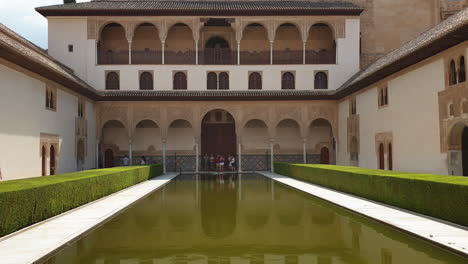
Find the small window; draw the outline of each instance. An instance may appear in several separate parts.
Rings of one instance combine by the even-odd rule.
[[[457,78],[456,65],[454,60],[451,60],[450,64],[449,75],[449,85],[453,85],[457,83]]]
[[[77,111],[78,117],[82,118],[84,117],[85,109],[85,103],[83,99],[79,99],[78,102],[78,113]]]
[[[388,148],[388,170],[393,170],[393,160],[392,145],[393,144],[389,143]]]
[[[317,72],[315,75],[315,79],[314,83],[315,89],[328,89],[328,78],[326,73],[324,72]]]
[[[388,87],[384,86],[386,87],[380,88],[378,94],[379,96],[378,101],[378,105],[381,107],[388,105]]]
[[[74,46],[70,44],[68,46],[68,52],[72,53],[74,50]]]
[[[207,89],[210,90],[217,90],[218,78],[216,73],[214,72],[209,72],[207,76]]]
[[[120,88],[120,83],[119,76],[117,72],[108,72],[106,76],[106,90],[119,90]]]
[[[287,90],[291,90],[295,89],[295,77],[293,73],[289,72],[285,72],[282,76],[282,89]]]
[[[52,110],[56,110],[56,90],[52,88],[48,87],[46,89],[46,101],[45,103],[46,109]]]
[[[261,74],[257,72],[252,72],[254,73],[250,73],[249,78],[249,84],[248,89],[251,90],[261,90],[262,88],[262,78]]]
[[[229,90],[229,74],[225,72],[221,72],[219,75],[219,90]]]
[[[356,115],[357,113],[356,98],[354,98],[350,100],[350,115]]]
[[[381,254],[381,263],[384,264],[392,264],[392,255],[390,251],[385,249],[382,249]]]
[[[154,89],[153,82],[153,76],[151,72],[142,72],[140,76],[140,90],[152,90]]]
[[[466,80],[466,72],[465,59],[463,55],[460,59],[459,64],[459,75],[458,79],[460,83],[465,82]]]
[[[178,72],[174,74],[173,85],[173,89],[176,90],[187,90],[187,78],[185,73],[183,72]]]

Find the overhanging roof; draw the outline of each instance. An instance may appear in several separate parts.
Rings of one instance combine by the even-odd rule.
[[[148,0],[93,0],[95,1],[70,4],[65,4],[40,7],[35,9],[44,16],[155,16],[285,16],[294,15],[298,16],[305,15],[335,15],[358,16],[362,13],[363,9],[355,4],[343,1],[334,1],[278,0],[245,1],[210,0],[190,1]]]

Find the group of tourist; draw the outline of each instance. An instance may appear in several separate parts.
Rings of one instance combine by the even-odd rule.
[[[236,160],[235,156],[231,155],[228,156],[227,159],[222,155],[220,154],[212,155],[205,154],[203,157],[204,170],[207,171],[215,170],[219,172],[223,172],[226,164],[227,164],[230,171],[235,171],[236,169]]]
[[[122,159],[121,164],[124,166],[129,166],[129,162],[130,160],[128,156],[126,154]],[[145,165],[147,164],[147,160],[145,156],[142,156],[139,162],[140,165]]]

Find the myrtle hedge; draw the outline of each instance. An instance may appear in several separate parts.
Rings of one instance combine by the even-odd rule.
[[[336,190],[412,211],[418,213],[462,225],[468,226],[468,177],[450,176],[427,174],[420,174],[351,167],[328,165],[293,164],[276,162],[273,167],[276,173]]]
[[[16,231],[20,229],[49,218],[69,210],[111,194],[154,177],[162,174],[162,165],[149,165],[147,166],[119,167],[84,171],[51,176],[24,179],[0,182],[0,237]]]

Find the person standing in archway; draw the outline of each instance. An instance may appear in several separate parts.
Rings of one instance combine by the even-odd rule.
[[[128,166],[129,164],[129,159],[127,155],[126,154],[122,160],[123,166]]]

